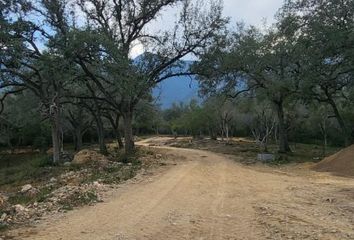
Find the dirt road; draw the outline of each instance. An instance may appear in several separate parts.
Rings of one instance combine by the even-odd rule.
[[[354,239],[354,181],[350,179],[338,178],[316,173],[300,175],[276,171],[260,167],[246,167],[232,161],[226,157],[205,151],[172,148],[167,151],[176,156],[183,156],[183,160],[178,160],[178,165],[169,167],[138,183],[127,183],[117,190],[103,203],[69,212],[65,216],[45,222],[34,228],[19,230],[16,234],[18,239],[54,240],[58,239],[67,240],[85,239],[112,240],[139,239],[164,240],[169,239],[208,239],[212,240],[225,239]]]

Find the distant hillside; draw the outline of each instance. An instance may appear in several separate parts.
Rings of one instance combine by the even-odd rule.
[[[159,84],[159,85],[153,92],[154,97],[158,98],[158,102],[163,109],[169,108],[173,103],[180,102],[187,102],[194,98],[198,98],[198,92],[199,86],[197,82],[194,77],[187,77],[183,76],[181,77],[177,77],[171,78]]]
[[[188,102],[192,99],[197,99],[198,97],[199,85],[197,81],[194,76],[182,76],[170,78],[166,80],[159,84],[157,88],[154,89],[153,94],[157,101],[161,106],[164,109],[171,107],[173,103],[185,102],[184,103]],[[184,61],[187,67],[193,64],[193,61]]]
[[[185,103],[191,101],[189,100],[198,98],[198,94],[199,86],[198,81],[196,81],[195,77],[191,76],[192,77],[186,76],[176,77],[170,78],[160,83],[153,91],[153,96],[157,99],[157,103],[160,104],[162,109],[165,109],[171,107],[173,103],[177,103],[181,102]],[[133,60],[135,64],[140,64],[144,58],[144,54],[142,54]],[[193,64],[193,61],[187,61],[182,61],[185,65],[186,69]]]

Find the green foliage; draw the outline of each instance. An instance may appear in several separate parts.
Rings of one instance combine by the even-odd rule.
[[[82,192],[78,191],[70,195],[64,199],[62,199],[58,202],[62,207],[62,209],[67,210],[71,210],[75,207],[77,207],[91,204],[98,201],[98,197],[95,191],[88,191]]]
[[[141,101],[137,106],[136,111],[134,118],[133,126],[139,134],[154,133],[158,133],[159,131],[159,126],[163,125],[163,120],[160,114],[160,109],[159,111],[158,106],[155,106],[152,102],[148,102],[146,99],[145,101]]]
[[[25,195],[27,194],[17,193],[8,199],[9,203],[14,205],[18,204],[25,205],[36,202],[42,202],[46,200],[49,196],[53,189],[49,187],[45,187],[45,188],[40,189],[38,193],[33,196]]]
[[[0,186],[9,185],[20,185],[29,179],[38,178],[42,175],[47,173],[48,171],[47,167],[51,165],[51,161],[47,155],[39,154],[1,154],[0,159]]]
[[[99,0],[73,1],[73,7],[62,1],[39,1],[34,5],[29,1],[6,1],[0,3],[0,93],[0,144],[13,150],[17,147],[27,146],[44,151],[50,146],[53,138],[58,155],[63,135],[65,141],[86,132],[94,119],[102,149],[104,135],[119,136],[119,116],[113,134],[104,132],[107,123],[103,116],[107,114],[116,114],[126,120],[125,131],[134,128],[134,134],[163,133],[213,137],[240,134],[250,136],[253,129],[264,128],[264,123],[257,116],[264,104],[270,104],[267,115],[276,115],[277,125],[272,135],[279,143],[279,151],[288,150],[289,141],[310,142],[337,145],[349,144],[354,137],[354,116],[352,111],[354,104],[354,52],[352,47],[354,43],[354,3],[349,0],[318,1],[308,0],[288,0],[278,12],[275,24],[265,30],[239,23],[234,30],[226,29],[227,19],[222,16],[222,6],[219,1],[191,1],[160,1],[146,1],[132,12],[128,1],[108,1],[103,6]],[[160,82],[172,77],[191,75],[197,72],[202,94],[207,97],[203,103],[192,101],[187,104],[175,104],[172,108],[163,111],[153,104],[152,91]],[[149,22],[157,19],[159,14],[169,7],[180,8],[175,27],[163,32],[146,34]],[[144,45],[146,52],[135,59],[130,56],[134,45],[138,42]],[[72,110],[77,118],[87,120],[76,125],[63,121]],[[192,54],[199,58],[191,69],[182,59]],[[71,12],[72,7],[79,11],[81,25]],[[126,131],[125,138],[132,138],[131,131]],[[132,143],[132,139],[127,139],[126,146]],[[89,2],[97,7],[91,9]]]
[[[0,232],[4,232],[8,229],[8,225],[1,223],[0,224]]]
[[[25,91],[9,97],[5,100],[5,109],[0,119],[0,125],[2,125],[2,134],[0,138],[1,142],[0,143],[4,145],[9,143],[5,139],[10,138],[11,145],[27,146],[30,145],[35,148],[43,150],[48,147],[50,140],[50,127],[47,121],[42,120],[39,114],[38,98],[28,91]]]
[[[349,144],[349,136],[353,131],[352,120],[346,108],[352,101],[350,97],[353,90],[353,51],[351,47],[354,42],[353,34],[354,20],[353,1],[317,1],[307,0],[303,1],[291,0],[286,2],[277,17],[277,21],[275,25],[263,31],[240,24],[234,34],[225,37],[221,43],[217,42],[203,53],[201,60],[195,63],[194,70],[200,73],[199,79],[202,87],[202,91],[206,96],[221,94],[231,97],[245,97],[252,96],[272,103],[277,116],[280,150],[287,150],[288,137],[302,141],[321,140],[324,136],[328,136],[334,144]],[[324,120],[320,113],[311,111],[328,106],[328,119]],[[304,127],[302,123],[306,124],[306,116],[297,108],[300,104],[303,107],[313,122]],[[319,126],[319,118],[324,126],[328,121],[329,127],[325,129]],[[342,139],[337,138],[341,135]]]

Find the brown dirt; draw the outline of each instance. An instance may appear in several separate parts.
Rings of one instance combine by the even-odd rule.
[[[85,150],[82,150],[76,154],[75,154],[74,158],[72,162],[74,164],[80,165],[90,163],[95,161],[102,162],[108,162],[108,159],[103,155],[95,151],[87,149],[83,149]]]
[[[55,219],[49,219],[34,227],[14,231],[10,234],[16,239],[56,240],[63,239],[77,240],[81,239],[110,240],[148,239],[155,240],[202,239],[206,240],[233,239],[329,239],[354,239],[354,180],[337,177],[321,173],[308,174],[309,170],[305,168],[305,175],[259,166],[246,167],[221,155],[200,150],[167,148],[163,148],[170,153],[170,158],[176,157],[176,165],[171,165],[141,179],[129,182],[112,191],[102,204],[75,210]],[[148,140],[140,143],[148,146]]]
[[[342,176],[349,176],[354,177],[354,145],[344,149],[333,155],[326,158],[322,161],[315,165],[313,169],[317,171],[324,172],[330,172],[337,175]]]

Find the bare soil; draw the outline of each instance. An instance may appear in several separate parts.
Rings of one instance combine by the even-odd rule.
[[[337,153],[326,158],[315,166],[314,167],[313,169],[319,171],[324,172],[328,172],[333,173],[340,176],[349,176],[354,177],[354,145],[351,146],[342,150]]]
[[[178,239],[208,239],[212,240],[227,239],[354,239],[354,180],[311,171],[307,165],[278,169],[260,165],[245,166],[232,160],[224,155],[198,150],[163,147],[169,155],[170,164],[157,170],[151,174],[147,174],[126,183],[117,189],[113,189],[105,198],[103,203],[75,210],[64,215],[49,219],[36,226],[13,231],[11,235],[14,239],[61,240],[92,239],[102,240],[149,239],[153,240]],[[143,140],[140,145],[149,145],[151,140]],[[154,140],[158,145],[159,139]]]
[[[191,137],[178,137],[177,139],[169,137],[150,138],[149,144],[152,146],[168,146],[172,147],[196,149],[210,151],[216,153],[220,153],[232,156],[236,156],[235,160],[244,164],[258,164],[257,155],[263,150],[256,143],[254,140],[246,138],[230,138],[228,141],[219,139],[217,140],[212,140],[207,138],[199,139],[194,139]],[[278,145],[274,143],[268,145],[268,151],[276,156],[275,160],[270,163],[276,165],[281,165],[291,163],[307,163],[312,162],[316,163],[324,158],[322,146],[311,144],[291,143],[292,154],[278,154]],[[336,147],[327,147],[326,156],[329,156],[339,151],[340,149]]]

